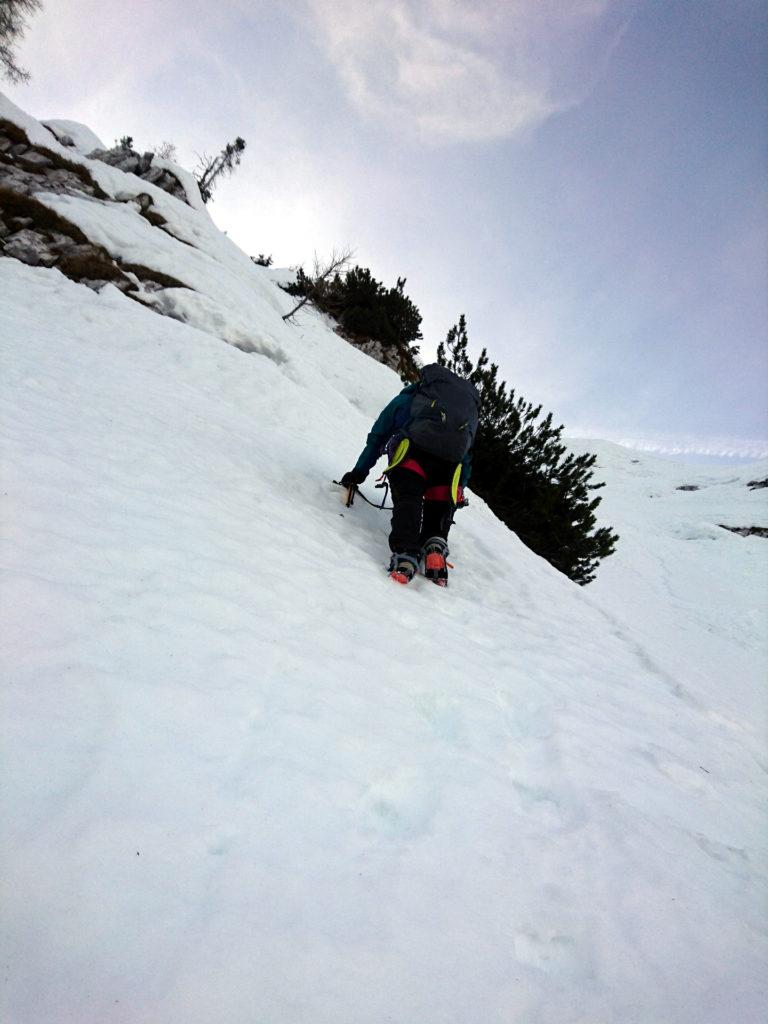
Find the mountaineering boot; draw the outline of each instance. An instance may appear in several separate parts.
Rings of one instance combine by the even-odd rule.
[[[443,538],[435,536],[431,538],[424,543],[422,551],[424,560],[424,575],[435,584],[442,587],[448,587],[448,568],[446,560],[448,549],[446,542]]]
[[[407,584],[412,580],[418,569],[418,560],[413,556],[406,553],[393,553],[390,563],[389,570],[390,578],[394,581],[401,584]]]

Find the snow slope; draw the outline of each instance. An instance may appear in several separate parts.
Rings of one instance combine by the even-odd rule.
[[[400,386],[396,376],[339,339],[309,310],[291,327],[280,319],[292,301],[198,211],[162,193],[156,200],[181,242],[144,223],[131,205],[39,195],[116,254],[164,270],[190,286],[159,297],[188,322],[161,316],[108,286],[99,295],[50,271],[0,258],[0,336],[3,340],[4,738],[4,1019],[16,1024],[359,1024],[751,1024],[763,1018],[766,954],[763,731],[768,544],[719,529],[729,515],[765,521],[765,495],[745,484],[764,470],[694,472],[598,443],[606,480],[605,514],[623,541],[592,587],[581,590],[530,552],[474,497],[452,534],[453,585],[396,587],[385,577],[386,515],[360,503],[347,512],[328,481],[353,463],[374,415]],[[99,164],[110,196],[147,185]],[[708,485],[696,493],[673,489],[705,477]]]

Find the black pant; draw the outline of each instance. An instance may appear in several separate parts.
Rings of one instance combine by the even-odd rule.
[[[389,540],[390,549],[394,552],[418,556],[425,541],[436,536],[446,540],[452,522],[454,506],[450,496],[450,489],[457,464],[443,461],[411,445],[405,460],[388,474],[393,498],[393,510]]]

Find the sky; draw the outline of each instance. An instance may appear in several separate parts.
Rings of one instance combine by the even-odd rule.
[[[400,275],[423,316],[422,354],[427,360],[460,314],[466,314],[472,352],[485,348],[515,391],[551,411],[569,434],[607,438],[651,451],[760,458],[768,454],[768,130],[768,7],[760,0],[446,0],[232,0],[215,5],[194,0],[46,0],[19,48],[19,59],[32,73],[30,84],[3,88],[16,103],[38,118],[66,118],[86,123],[108,144],[129,133],[140,150],[171,141],[186,167],[240,134],[248,142],[243,165],[219,187],[209,208],[217,224],[249,254],[271,254],[278,266],[306,265],[343,245],[388,286]]]

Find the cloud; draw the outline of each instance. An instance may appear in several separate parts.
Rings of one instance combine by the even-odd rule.
[[[429,142],[485,141],[513,136],[539,123],[556,112],[578,103],[587,95],[626,25],[629,0],[475,0],[305,0],[322,46],[342,80],[351,101],[363,116],[418,135]]]

